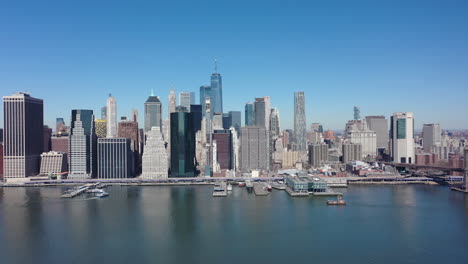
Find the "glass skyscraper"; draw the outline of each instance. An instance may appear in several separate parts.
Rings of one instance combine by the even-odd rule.
[[[171,173],[170,177],[195,177],[195,132],[193,126],[193,113],[185,112],[180,111],[180,112],[171,113],[170,125],[171,127],[170,132],[171,134],[170,138],[171,158]]]
[[[206,97],[208,97],[212,98],[211,86],[201,86],[200,89],[200,104],[202,107],[202,114],[204,118],[206,115]],[[213,113],[212,108],[213,103],[212,105],[211,103],[211,110],[210,108],[211,117]]]
[[[254,105],[251,103],[247,103],[245,106],[245,124],[246,126],[250,126],[254,125]]]
[[[220,74],[218,73],[213,73],[211,76],[211,85],[213,112],[216,113],[223,113],[223,109],[222,90],[222,79]]]
[[[145,127],[145,132],[150,131],[152,126],[153,127],[159,127],[161,130],[162,120],[162,105],[158,97],[153,95],[152,95],[150,96],[149,96],[144,105]]]

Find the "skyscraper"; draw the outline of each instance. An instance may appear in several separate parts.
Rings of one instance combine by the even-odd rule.
[[[265,116],[266,118],[265,110],[266,112],[265,106],[265,102],[264,98],[255,98],[254,107],[254,125],[257,126],[265,127],[266,129],[266,123]]]
[[[228,112],[230,121],[230,127],[226,129],[228,129],[232,126],[233,127],[237,130],[235,131],[240,131],[240,127],[242,126],[241,119],[241,112],[239,111],[230,111]]]
[[[232,136],[231,132],[228,128],[227,130],[215,130],[213,134],[213,141],[216,141],[216,153],[213,154],[216,155],[216,159],[222,170],[228,170],[232,169],[232,163],[233,165],[232,158]]]
[[[439,124],[424,124],[423,127],[423,150],[428,153],[430,153],[433,151],[433,147],[436,146],[436,147],[441,146],[441,128]]]
[[[215,71],[216,72],[211,75],[211,88],[212,96],[213,112],[216,113],[223,113],[223,108],[222,87],[222,80],[221,76],[217,71],[217,63],[215,60]]]
[[[161,130],[162,122],[162,105],[160,99],[152,93],[148,98],[144,104],[145,126],[145,132],[151,130],[151,127],[159,127]]]
[[[103,120],[107,120],[107,107],[105,106],[103,107],[101,107],[101,119]]]
[[[294,142],[296,146],[296,150],[301,151],[306,151],[306,126],[305,103],[305,96],[304,92],[295,92],[294,95],[294,132],[295,136],[294,138]]]
[[[129,178],[134,176],[134,166],[132,156],[133,154],[130,147],[130,139],[124,138],[98,138],[97,148],[98,160],[97,179],[116,179]]]
[[[360,120],[361,118],[360,111],[360,107],[358,106],[354,106],[353,110],[354,116],[353,114],[354,120]]]
[[[201,130],[202,116],[202,106],[197,104],[191,104],[190,106],[190,110],[189,110],[193,115],[193,127],[195,132],[199,130]]]
[[[100,138],[105,138],[107,135],[107,121],[105,120],[100,119],[96,119],[95,122],[95,132],[97,137]]]
[[[270,96],[264,96],[265,108],[265,126],[268,132],[270,129],[270,124],[271,106],[271,101]]]
[[[365,119],[369,129],[376,132],[377,142],[377,149],[384,149],[388,154],[389,137],[388,120],[384,117],[386,116],[366,116],[366,118]]]
[[[202,113],[203,117],[206,117],[206,113],[208,112],[213,113],[212,108],[208,109],[208,111],[207,112],[206,105],[206,97],[212,98],[211,97],[211,87],[209,86],[201,86],[200,89],[200,105],[202,105]],[[212,104],[208,106],[212,107]],[[211,118],[211,117],[212,116],[208,117]]]
[[[107,118],[107,137],[109,138],[113,138],[117,137],[117,116],[116,101],[114,97],[110,94],[107,100],[106,108]]]
[[[309,145],[309,154],[308,152],[309,158],[309,165],[312,167],[317,167],[321,166],[324,162],[328,161],[328,145],[323,143],[315,143]]]
[[[96,166],[95,141],[94,115],[92,114],[92,110],[72,110],[72,120],[74,120],[72,125],[71,134],[69,138],[69,178],[74,179],[84,179],[92,177]],[[82,113],[86,123],[82,118]]]
[[[118,137],[121,138],[127,138],[131,140],[131,150],[136,153],[139,153],[139,145],[138,126],[138,122],[132,121],[121,121],[120,123],[119,121],[118,133]]]
[[[4,129],[4,158],[4,179],[23,178],[38,175],[40,168],[40,155],[43,149],[43,100],[32,97],[26,93],[19,93],[12,95],[3,97]]]
[[[270,118],[269,123],[270,121],[270,137],[273,138],[278,138],[280,135],[280,121],[279,110],[276,108],[275,108],[271,110]]]
[[[240,166],[242,171],[258,170],[264,170],[269,169],[269,143],[268,134],[264,126],[246,126],[241,128],[241,133],[240,138],[241,144],[240,149],[241,157],[240,162]]]
[[[254,125],[254,105],[252,103],[248,102],[245,106],[245,126],[250,126]]]
[[[171,89],[168,98],[168,116],[170,120],[171,113],[177,112],[176,111],[176,104],[177,100],[175,91],[172,87]]]
[[[46,125],[44,125],[43,130],[43,152],[49,152],[51,149],[51,142],[52,132],[52,128],[50,128]]]
[[[195,132],[193,129],[193,114],[191,113],[179,111],[181,112],[171,113],[171,130],[170,145],[171,149],[170,153],[171,157],[170,159],[171,163],[171,173],[170,177],[195,177]]]
[[[179,95],[179,105],[184,107],[188,110],[190,111],[190,107],[192,99],[191,100],[192,93],[190,92],[180,92]]]
[[[390,130],[391,142],[391,154],[393,162],[400,163],[415,163],[414,136],[414,117],[412,112],[398,112],[393,114],[390,124],[391,124]]]
[[[164,142],[161,131],[159,127],[152,127],[150,131],[147,132],[147,137],[145,145],[145,150],[143,154],[142,161],[142,178],[147,179],[159,179],[168,177],[168,158]]]

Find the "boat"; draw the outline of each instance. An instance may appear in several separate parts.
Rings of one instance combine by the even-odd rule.
[[[230,184],[228,184],[227,187],[227,191],[232,191],[233,190],[233,186]]]
[[[346,201],[342,199],[342,196],[340,195],[338,195],[337,200],[329,200],[327,201],[327,205],[346,205]]]
[[[246,183],[246,187],[248,191],[252,191],[253,189],[253,185],[251,181],[247,181]]]
[[[241,187],[245,187],[246,185],[246,183],[244,182],[238,182],[238,186]]]
[[[97,197],[102,198],[107,197],[109,194],[108,193],[103,191],[104,192],[100,192],[96,194]]]
[[[266,188],[268,191],[272,191],[272,186],[269,184],[267,184]]]

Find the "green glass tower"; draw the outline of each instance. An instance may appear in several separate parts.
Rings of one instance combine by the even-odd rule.
[[[178,111],[170,115],[171,119],[170,121],[171,131],[170,129],[171,137],[170,136],[171,143],[171,170],[170,177],[195,177],[195,135],[193,119],[193,113]]]

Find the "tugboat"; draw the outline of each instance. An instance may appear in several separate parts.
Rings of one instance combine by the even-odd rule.
[[[327,205],[346,205],[346,201],[342,199],[342,196],[340,195],[338,195],[337,198],[336,202],[335,200],[329,200],[327,201]]]

